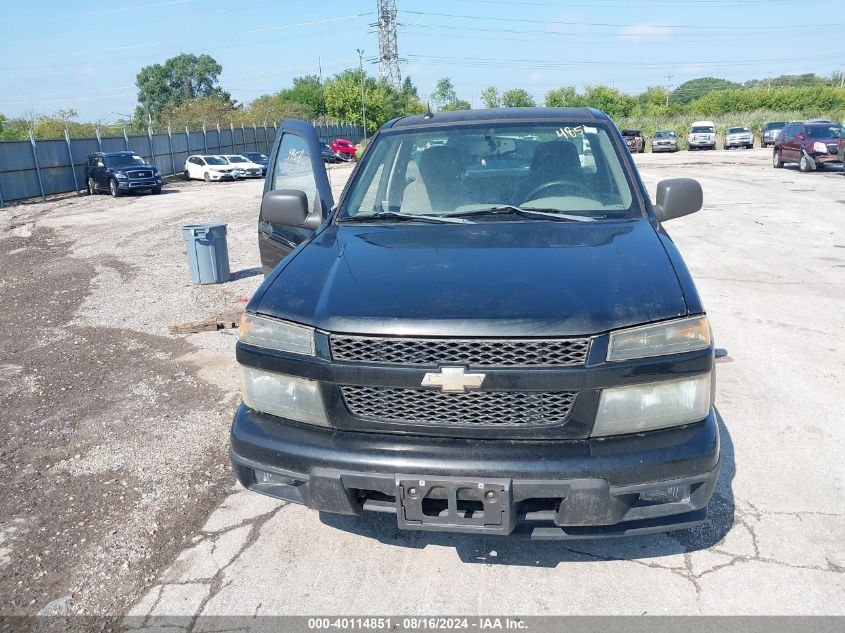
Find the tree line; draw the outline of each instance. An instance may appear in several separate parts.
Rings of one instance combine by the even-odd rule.
[[[219,83],[222,66],[209,55],[181,54],[164,62],[143,67],[137,75],[138,101],[133,117],[117,124],[117,128],[125,127],[132,133],[145,133],[149,125],[156,129],[198,129],[203,125],[271,125],[287,118],[301,118],[326,122],[345,122],[362,126],[361,92],[363,83],[367,130],[372,133],[385,122],[398,116],[423,113],[429,108],[442,111],[469,109],[475,105],[460,97],[450,77],[443,77],[438,81],[428,103],[423,102],[413,81],[407,76],[398,90],[358,69],[347,69],[324,80],[315,74],[294,78],[290,87],[260,97],[247,104],[238,103]],[[606,85],[589,86],[580,91],[571,85],[549,90],[540,104],[527,90],[518,87],[506,89],[491,85],[480,92],[480,105],[487,108],[544,106],[551,107],[593,107],[604,111],[615,120],[677,118],[685,115],[706,118],[720,115],[759,112],[787,112],[810,116],[842,116],[845,111],[845,90],[841,76],[826,78],[811,73],[753,80],[740,84],[713,77],[695,78],[671,90],[661,86],[651,86],[635,96]],[[76,110],[64,109],[49,115],[33,115],[8,119],[0,113],[0,140],[27,139],[30,129],[37,138],[61,138],[66,128],[72,136],[93,136],[97,127],[109,128],[99,122],[79,122]]]

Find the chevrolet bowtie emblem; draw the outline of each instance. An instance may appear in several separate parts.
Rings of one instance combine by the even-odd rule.
[[[424,387],[440,387],[443,392],[450,393],[462,393],[469,389],[475,389],[480,388],[486,376],[484,373],[465,373],[464,367],[444,367],[438,372],[429,372],[424,375],[421,385]]]

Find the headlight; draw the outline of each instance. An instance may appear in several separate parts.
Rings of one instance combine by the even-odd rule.
[[[608,361],[618,361],[680,353],[705,349],[711,345],[711,336],[710,327],[706,316],[698,316],[611,332],[607,358]]]
[[[115,177],[119,180],[126,180],[127,178],[126,174],[119,172],[115,174]]]
[[[250,314],[244,314],[241,319],[239,337],[240,342],[259,347],[312,356],[315,356],[314,332],[313,328],[297,325],[276,319]]]
[[[601,395],[592,435],[602,436],[634,433],[697,422],[705,418],[709,412],[711,399],[711,372],[695,377],[604,389]]]
[[[813,145],[813,150],[814,152],[823,153],[827,154],[828,150],[828,149],[825,143],[819,142],[815,142]]]
[[[254,410],[296,421],[326,427],[330,426],[326,414],[318,382],[302,378],[261,370],[253,367],[241,365],[242,397],[245,405]]]

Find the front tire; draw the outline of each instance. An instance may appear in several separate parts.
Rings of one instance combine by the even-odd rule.
[[[206,183],[210,182],[211,180],[210,176],[208,172],[207,171],[204,175],[204,178],[203,178]]]
[[[187,181],[191,180],[191,178],[189,170],[186,169],[184,172],[184,179]]]
[[[90,176],[87,181],[87,190],[89,195],[96,195],[97,191],[96,184],[92,177],[91,179]]]
[[[801,157],[799,164],[799,170],[804,173],[809,172],[815,170],[815,162],[809,159],[806,154]]]
[[[157,195],[161,194],[162,190],[162,188],[160,187],[154,187],[156,188],[152,188],[151,191],[153,194]]]
[[[774,150],[773,153],[773,168],[781,168],[784,166],[784,162],[781,159],[780,151]]]
[[[121,193],[116,179],[111,179],[109,183],[109,187],[110,195],[115,198],[120,197]]]

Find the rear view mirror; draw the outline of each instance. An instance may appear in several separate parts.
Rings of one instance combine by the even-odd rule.
[[[316,229],[320,224],[322,219],[309,213],[309,206],[306,193],[299,190],[283,190],[272,190],[265,194],[262,200],[260,215],[263,221],[273,224],[303,228]]]
[[[703,202],[703,192],[699,182],[693,179],[685,178],[679,178],[660,181],[657,186],[656,195],[655,214],[661,222],[691,214],[701,209]]]

